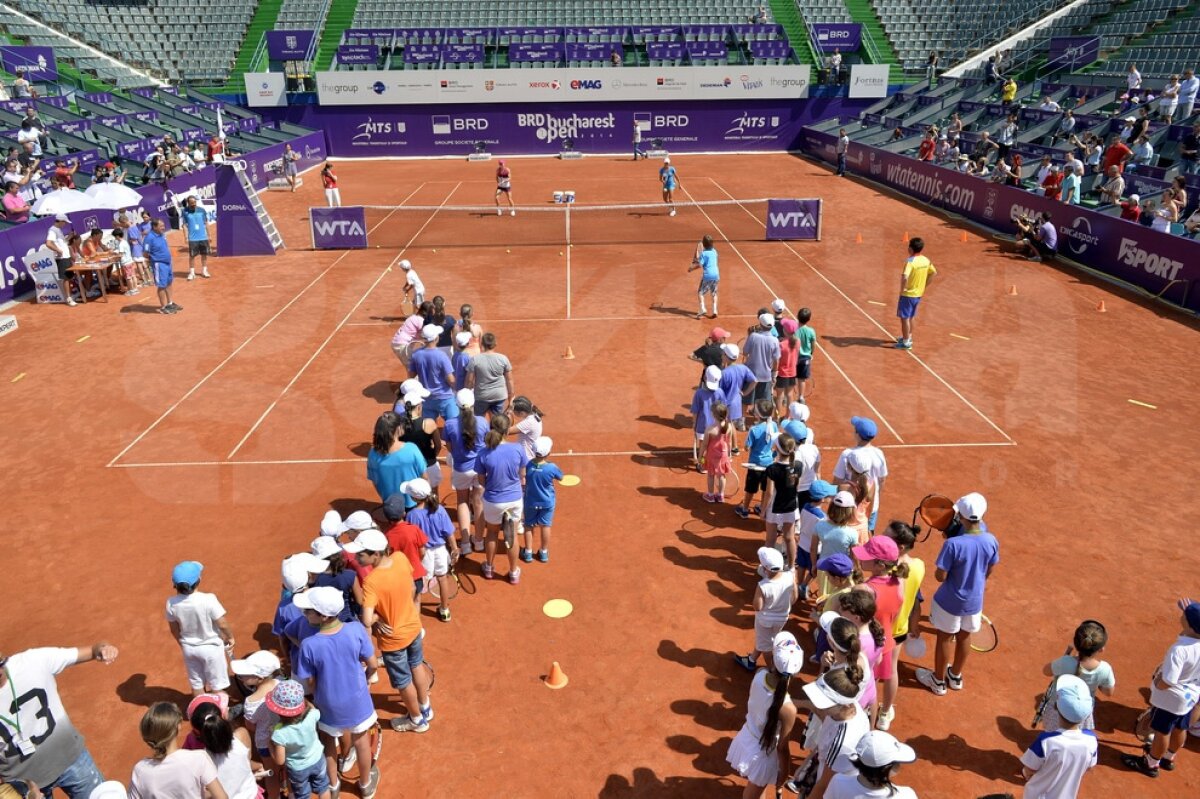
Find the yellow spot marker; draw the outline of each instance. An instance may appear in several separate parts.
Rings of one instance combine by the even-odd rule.
[[[564,599],[553,599],[544,603],[542,610],[544,614],[550,618],[559,619],[569,616],[573,611],[573,607],[572,603]]]
[[[26,376],[26,373],[22,372],[17,375],[9,381],[12,383],[18,382]]]
[[[581,480],[577,475],[565,475],[560,482],[562,486],[571,487],[580,484]]]
[[[78,338],[76,343],[82,343],[90,339],[90,335],[85,335],[79,338]]]
[[[962,340],[970,340],[969,337],[964,336],[954,333],[950,333],[950,336]]]
[[[1128,402],[1134,405],[1151,409],[1157,409],[1158,406],[1147,403],[1132,399],[1129,399]]]
[[[868,300],[868,303],[876,305],[883,306],[885,305],[885,303],[877,301],[872,300]]]

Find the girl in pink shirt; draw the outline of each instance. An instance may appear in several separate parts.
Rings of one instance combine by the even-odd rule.
[[[777,378],[775,383],[774,396],[778,414],[782,417],[786,416],[789,407],[795,396],[797,381],[797,367],[799,352],[799,341],[796,335],[798,324],[796,320],[791,318],[784,318],[779,322],[783,333],[779,338],[780,352]]]
[[[856,547],[851,551],[868,578],[863,587],[874,595],[875,605],[873,619],[883,630],[883,643],[881,657],[874,671],[875,677],[882,686],[877,723],[881,729],[887,730],[894,716],[893,703],[898,687],[893,651],[895,647],[894,631],[896,619],[904,603],[904,579],[908,574],[908,565],[900,562],[899,547],[892,538],[880,535],[872,538],[864,545]]]
[[[393,351],[399,359],[407,368],[411,353],[411,346],[425,324],[425,319],[432,314],[432,303],[422,303],[415,313],[407,318],[395,334],[391,342]]]

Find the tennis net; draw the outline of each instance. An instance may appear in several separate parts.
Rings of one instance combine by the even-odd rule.
[[[670,207],[663,203],[611,205],[571,203],[548,203],[541,205],[517,205],[515,217],[505,203],[498,211],[497,206],[367,206],[368,245],[389,248],[407,247],[411,249],[445,247],[488,248],[639,245],[695,243],[707,233],[719,241],[763,241],[767,199],[675,202],[675,216],[670,216]]]

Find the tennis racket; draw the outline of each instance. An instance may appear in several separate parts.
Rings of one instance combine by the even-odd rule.
[[[467,574],[459,572],[456,568],[456,564],[452,562],[449,567],[448,575],[451,579],[449,593],[445,598],[450,601],[455,598],[461,590],[469,594],[474,594],[476,590],[473,580]],[[436,598],[441,599],[439,582],[435,576],[430,585],[430,593]]]
[[[515,545],[515,538],[517,530],[517,519],[515,513],[510,510],[504,512],[502,522],[503,537],[507,548],[512,549]]]
[[[384,736],[381,723],[377,721],[370,731],[371,748],[373,753],[372,760],[372,764],[376,764],[379,762],[382,749]]]
[[[736,468],[725,474],[726,482],[724,495],[727,500],[735,500],[741,489],[741,483],[740,476]]]
[[[999,642],[998,637],[998,633],[994,624],[986,615],[981,615],[981,630],[971,635],[971,647],[975,652],[986,653],[994,651],[998,646]]]
[[[1036,729],[1043,717],[1045,709],[1054,698],[1056,682],[1059,676],[1054,676],[1051,680],[1039,702],[1031,726]],[[1073,650],[1073,646],[1068,646],[1063,656],[1070,656]]]
[[[945,532],[953,522],[955,514],[953,503],[948,497],[936,494],[929,494],[922,499],[913,513],[912,525],[916,526],[918,518],[922,520],[926,526],[924,534],[918,541],[923,542],[931,535],[931,530],[936,529],[940,532]]]

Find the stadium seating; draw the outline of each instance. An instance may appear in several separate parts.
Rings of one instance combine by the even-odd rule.
[[[853,18],[849,11],[841,0],[797,0],[797,4],[800,9],[804,19],[808,23],[853,23]]]
[[[255,0],[195,0],[183,6],[167,0],[149,0],[136,6],[111,0],[10,0],[22,11],[73,37],[135,65],[151,70],[170,80],[223,81],[229,73],[255,7]]]
[[[95,54],[80,46],[77,41],[53,30],[17,19],[3,20],[3,27],[6,33],[18,37],[33,45],[53,47],[58,60],[72,62],[79,70],[93,73],[100,79],[122,88],[144,85],[147,79],[135,71],[106,60],[97,58]]]
[[[742,0],[444,0],[432,6],[418,3],[398,3],[393,0],[359,0],[353,22],[353,27],[443,27],[525,25],[637,25],[731,23],[746,22],[753,5]],[[768,21],[772,20],[769,5],[767,11]]]
[[[280,8],[279,14],[273,26],[275,30],[316,30],[327,11],[331,0],[284,0]]]
[[[1185,67],[1197,68],[1200,64],[1200,18],[1194,5],[1178,0],[1143,0],[1138,11],[1142,22],[1113,23],[1114,27],[1120,23],[1122,34],[1107,29],[1103,31],[1108,44],[1116,46],[1117,37],[1124,48],[1112,54],[1095,73],[1103,75],[1123,75],[1130,63],[1135,63],[1144,78],[1164,78],[1172,74],[1177,74]],[[1177,20],[1177,12],[1188,8],[1192,16]],[[1157,31],[1144,40],[1138,39],[1152,27]],[[1157,32],[1160,27],[1170,27],[1170,32]]]

